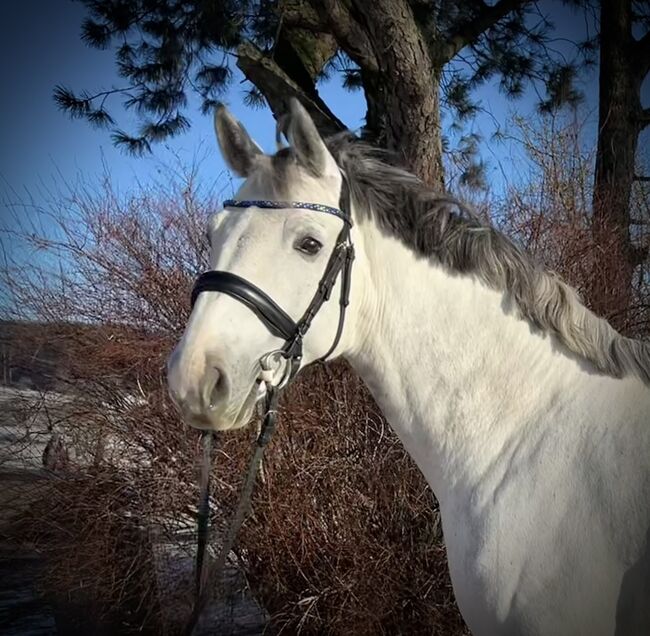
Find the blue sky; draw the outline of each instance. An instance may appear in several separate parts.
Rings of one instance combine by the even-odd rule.
[[[104,89],[125,84],[116,74],[113,55],[110,51],[100,51],[84,46],[79,37],[81,22],[85,14],[81,4],[67,0],[23,0],[19,2],[0,3],[0,45],[4,62],[0,72],[0,82],[5,89],[2,101],[2,152],[0,158],[0,188],[35,192],[41,182],[48,183],[62,176],[71,181],[79,177],[90,178],[101,173],[103,161],[121,188],[127,188],[138,179],[143,182],[156,177],[161,164],[176,162],[176,156],[190,163],[195,156],[202,156],[201,177],[207,181],[219,174],[224,167],[216,147],[211,117],[200,113],[200,101],[192,95],[186,112],[193,124],[189,133],[163,144],[155,145],[153,156],[134,158],[112,146],[108,131],[94,129],[85,122],[71,119],[57,109],[52,97],[54,87],[59,84],[78,90]],[[268,109],[252,109],[243,105],[244,86],[240,83],[243,77],[236,73],[232,86],[223,99],[262,145],[270,150],[274,145],[275,123]],[[351,128],[359,127],[364,113],[363,99],[344,92],[336,83],[324,87],[323,94],[327,101],[336,105],[336,111]],[[111,111],[122,128],[134,130],[134,118],[123,111],[116,100],[110,103],[118,107]]]
[[[90,49],[81,42],[79,35],[85,7],[69,0],[22,0],[0,3],[0,44],[3,62],[0,78],[3,87],[2,110],[2,152],[0,156],[0,201],[15,198],[11,191],[37,194],[41,186],[62,179],[73,182],[78,178],[91,180],[101,175],[103,164],[107,165],[120,190],[128,190],[138,180],[144,183],[157,177],[162,164],[174,164],[177,157],[189,163],[197,156],[203,157],[198,176],[207,184],[218,177],[225,167],[216,149],[211,118],[200,113],[198,98],[192,98],[187,113],[193,124],[190,132],[165,144],[155,146],[153,156],[134,158],[113,147],[107,131],[94,129],[82,121],[73,121],[58,110],[52,98],[55,84],[63,84],[76,90],[108,88],[124,84],[116,74],[112,52]],[[511,113],[534,114],[535,95],[531,92],[518,101],[508,101],[490,84],[476,93],[481,104],[492,116],[480,115],[468,130],[476,130],[489,140],[496,119],[503,126]],[[254,110],[242,105],[244,87],[237,76],[224,100],[244,123],[261,145],[269,150],[273,149],[274,123],[268,110]],[[488,177],[497,191],[512,172],[523,168],[521,151],[511,144],[496,144],[486,141],[483,148],[488,165]],[[365,108],[361,94],[344,92],[336,79],[319,88],[323,97],[341,119],[352,129],[360,127]],[[573,39],[581,35],[584,21],[556,1],[544,0],[558,28],[558,37]],[[587,109],[593,127],[596,120],[595,102],[596,76],[593,72],[581,82],[588,96]],[[134,120],[118,108],[112,111],[121,127],[133,130]]]

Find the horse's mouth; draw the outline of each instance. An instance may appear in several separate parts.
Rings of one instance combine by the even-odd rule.
[[[244,400],[240,408],[238,413],[229,428],[234,429],[241,428],[249,423],[254,412],[255,406],[264,396],[263,383],[256,379],[250,391]]]
[[[202,413],[186,413],[182,414],[183,420],[189,425],[197,429],[207,431],[223,431],[240,429],[250,422],[256,403],[263,398],[264,394],[263,385],[258,379],[252,385],[250,390],[239,404],[224,410],[219,409],[209,410]]]

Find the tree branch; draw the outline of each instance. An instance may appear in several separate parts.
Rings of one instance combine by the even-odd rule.
[[[634,178],[634,180],[638,182],[650,182],[650,176],[642,175],[636,175],[635,173]]]
[[[367,24],[363,19],[362,14],[353,15],[353,8],[344,0],[309,0],[312,7],[317,13],[322,23],[323,27],[333,34],[339,46],[359,68],[360,74],[363,79],[362,83],[367,105],[363,137],[375,143],[381,143],[385,141],[384,135],[385,105],[382,99],[382,80],[379,73],[380,62],[375,52]]]
[[[442,52],[437,61],[438,65],[442,66],[451,60],[460,50],[476,41],[480,35],[489,29],[509,13],[523,5],[528,3],[532,0],[500,0],[491,7],[483,2],[480,11],[471,21],[458,26],[457,30],[448,37],[446,44],[441,47]]]
[[[631,249],[631,262],[636,266],[641,264],[645,262],[648,257],[650,253],[650,244],[647,244],[639,246],[633,246]]]
[[[329,135],[346,130],[345,125],[332,113],[314,88],[308,92],[291,79],[275,60],[267,56],[250,41],[246,41],[237,48],[237,65],[242,71],[248,80],[252,82],[265,97],[276,119],[288,111],[290,97],[298,98],[311,115],[321,135]]]
[[[423,181],[437,188],[443,189],[443,175],[440,124],[439,95],[439,78],[432,62],[426,37],[418,25],[409,0],[352,0],[352,11],[368,36],[378,68],[374,90],[379,109],[378,115],[385,114],[385,124],[386,146],[399,154],[405,164]]]
[[[638,67],[641,74],[644,75],[650,70],[650,30],[640,39],[635,41],[634,44],[635,53],[634,57],[638,62]]]
[[[341,47],[360,68],[367,72],[376,73],[380,67],[375,55],[372,44],[365,29],[357,21],[353,16],[348,6],[342,0],[310,0],[310,4],[316,11],[325,25],[329,28]]]
[[[323,32],[323,25],[320,17],[308,1],[292,0],[280,0],[278,7],[278,13],[280,14],[282,22],[285,26],[290,27],[303,29],[317,33]]]
[[[644,108],[646,109],[641,109],[638,116],[638,120],[641,124],[641,130],[645,129],[646,127],[650,125],[650,108]]]

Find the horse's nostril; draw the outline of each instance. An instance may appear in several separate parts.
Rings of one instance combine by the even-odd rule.
[[[224,374],[217,368],[213,368],[211,371],[211,379],[212,385],[209,393],[207,402],[210,409],[215,409],[218,405],[220,400],[222,400],[226,392],[226,379]]]

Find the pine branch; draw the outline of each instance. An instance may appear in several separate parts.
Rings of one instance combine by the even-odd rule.
[[[265,107],[266,103],[264,95],[261,92],[256,86],[252,85],[248,91],[247,90],[243,98],[244,104],[249,107],[257,109]]]
[[[87,45],[99,49],[105,49],[109,46],[112,34],[111,30],[106,24],[97,22],[87,17],[82,23],[81,32],[81,40]]]
[[[92,95],[85,92],[80,96],[75,95],[72,91],[58,84],[54,90],[53,97],[59,108],[65,112],[73,119],[84,118],[97,128],[102,128],[114,124],[114,120],[104,108],[103,103],[108,96],[122,91],[117,89],[109,91],[105,91]],[[101,97],[102,101],[99,107],[93,107],[93,101]]]
[[[310,95],[288,76],[276,61],[266,55],[250,41],[246,41],[237,48],[237,65],[242,71],[248,80],[253,83],[266,99],[276,119],[286,114],[291,96],[298,98],[311,115],[319,131],[324,135],[329,135],[346,130],[345,126],[329,109],[315,91]]]
[[[105,128],[111,126],[115,124],[115,122],[111,115],[103,108],[100,108],[89,111],[86,115],[86,117],[90,123],[94,126],[98,128]]]
[[[140,138],[155,142],[164,140],[170,137],[186,131],[190,128],[190,122],[181,114],[177,112],[175,114],[162,118],[156,122],[145,122],[141,128],[140,134]]]
[[[357,91],[363,88],[363,81],[361,73],[359,69],[342,69],[343,78],[342,87],[348,91],[352,92]]]
[[[145,137],[134,137],[120,130],[116,130],[111,135],[111,139],[116,146],[125,150],[130,154],[136,156],[142,156],[142,155],[151,153],[151,146]]]
[[[465,47],[475,42],[482,34],[493,26],[509,13],[518,8],[531,2],[531,0],[500,0],[491,7],[483,1],[479,13],[469,22],[459,25],[456,31],[449,36],[446,46],[442,47],[442,52],[437,61],[440,67],[452,59]]]
[[[59,108],[68,113],[71,118],[79,118],[84,117],[91,111],[91,100],[88,96],[78,97],[69,89],[58,84],[54,89],[53,98]]]

